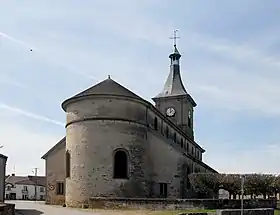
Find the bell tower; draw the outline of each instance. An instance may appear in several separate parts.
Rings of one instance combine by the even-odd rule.
[[[180,71],[180,61],[181,55],[177,49],[176,40],[177,39],[176,34],[177,30],[175,30],[173,40],[174,38],[174,48],[173,52],[169,56],[170,60],[170,71],[162,91],[156,96],[157,97],[152,98],[155,103],[156,108],[160,110],[163,114],[177,125],[192,139],[194,139],[194,126],[193,121],[194,111],[194,107],[196,107],[196,104],[194,100],[191,96],[186,90],[182,81]]]

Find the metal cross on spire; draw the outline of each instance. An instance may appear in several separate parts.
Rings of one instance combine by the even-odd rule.
[[[176,39],[179,39],[181,37],[176,36],[176,34],[178,31],[179,30],[174,30],[173,37],[171,37],[169,38],[174,40],[174,45],[176,48]]]

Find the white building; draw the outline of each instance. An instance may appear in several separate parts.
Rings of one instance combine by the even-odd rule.
[[[14,174],[6,177],[6,186],[5,191],[6,195],[5,196],[6,199],[19,200],[44,200],[45,198],[45,177],[39,176],[26,176],[28,177],[20,176],[15,176]]]

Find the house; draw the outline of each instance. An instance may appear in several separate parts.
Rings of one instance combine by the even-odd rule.
[[[45,177],[41,176],[17,176],[13,174],[11,176],[7,176],[5,183],[6,183],[6,187],[5,188],[6,192],[5,199],[14,200],[45,200],[45,186],[46,182],[45,181]]]
[[[5,192],[5,183],[6,167],[7,157],[1,154],[0,155],[0,202],[4,202]]]

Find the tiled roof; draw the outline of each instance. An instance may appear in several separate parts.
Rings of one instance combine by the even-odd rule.
[[[60,146],[65,146],[66,142],[66,137],[63,137],[60,141],[53,146],[50,150],[41,157],[42,159],[46,159],[48,155],[57,149],[58,147],[58,146],[62,145]]]
[[[8,183],[13,184],[13,185],[19,182],[20,181],[28,180],[28,177],[26,176],[16,176],[12,175],[7,177],[5,182]]]
[[[68,99],[62,103],[62,107],[65,111],[66,104],[68,101],[73,99],[78,98],[85,96],[94,95],[109,95],[124,96],[131,97],[142,100],[142,98],[137,95],[118,83],[110,78],[107,79],[87,89]]]
[[[33,181],[33,182],[38,184],[36,185],[45,186],[46,186],[46,177],[44,176],[28,176],[29,180]]]
[[[17,184],[28,185],[35,185],[37,182],[37,185],[42,186],[46,186],[46,177],[44,176],[18,176],[12,175],[7,177],[5,182],[13,185]]]
[[[19,181],[14,184],[28,185],[35,185],[35,182],[32,181],[28,179],[20,181]]]

